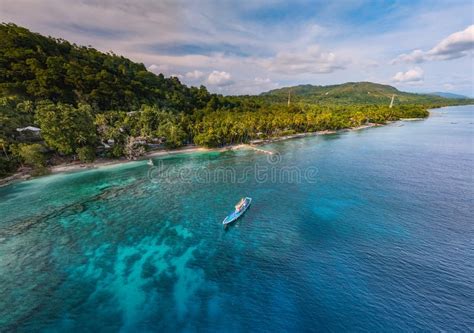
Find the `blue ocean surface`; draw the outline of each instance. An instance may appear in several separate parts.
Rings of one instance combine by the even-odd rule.
[[[358,331],[383,332],[408,331],[474,331],[474,106],[435,109],[426,120],[397,122],[386,126],[351,132],[283,141],[262,147],[276,154],[270,155],[248,150],[172,155],[155,159],[155,168],[142,161],[74,173],[52,175],[10,185],[0,189],[0,331],[42,332],[205,332]],[[252,206],[233,226],[224,229],[221,222],[242,196],[253,197]]]

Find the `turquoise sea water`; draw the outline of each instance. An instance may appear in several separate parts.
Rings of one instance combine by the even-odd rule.
[[[402,122],[368,130],[279,142],[263,148],[280,153],[272,157],[252,151],[176,155],[154,160],[161,169],[151,169],[144,161],[76,173],[53,175],[0,188],[0,331],[89,332],[212,331],[216,332],[265,331],[473,331],[474,324],[474,107],[467,106],[434,110],[430,118],[422,121]],[[251,196],[254,202],[243,218],[225,230],[220,223],[242,196]]]

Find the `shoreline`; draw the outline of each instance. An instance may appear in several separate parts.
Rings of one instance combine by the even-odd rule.
[[[250,149],[263,153],[272,154],[272,152],[256,148],[258,146],[288,140],[307,137],[328,135],[361,130],[376,127],[385,126],[393,122],[384,124],[371,123],[359,126],[337,130],[327,130],[303,133],[299,133],[266,139],[256,140],[252,140],[248,143],[240,143],[217,148],[209,148],[192,145],[188,145],[180,148],[169,150],[150,151],[135,160],[129,160],[122,158],[118,159],[100,158],[91,163],[76,162],[56,165],[48,167],[49,175],[102,168],[103,167],[140,161],[156,157],[178,154],[183,154],[201,152],[222,152],[231,150]],[[0,188],[14,183],[35,178],[27,171],[23,170],[0,180]],[[418,120],[425,118],[416,118]],[[398,121],[403,121],[403,118]]]

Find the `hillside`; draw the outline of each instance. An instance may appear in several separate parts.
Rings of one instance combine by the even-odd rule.
[[[178,78],[168,78],[148,72],[143,64],[135,63],[121,56],[110,53],[102,53],[93,48],[75,45],[64,40],[43,36],[13,24],[0,24],[0,96],[15,96],[32,101],[47,100],[72,104],[86,103],[100,110],[118,109],[123,110],[134,110],[144,104],[190,112],[195,108],[204,107],[211,97],[205,88],[189,88],[179,82]]]
[[[345,84],[323,86],[307,85],[300,85],[292,87],[287,87],[273,90],[260,94],[264,99],[271,102],[284,102],[288,100],[289,93],[291,93],[291,100],[295,102],[326,105],[335,104],[340,105],[363,104],[388,105],[395,94],[395,104],[439,104],[443,105],[448,104],[457,104],[459,100],[453,100],[437,96],[425,94],[418,94],[403,92],[391,86],[368,82],[350,82]]]

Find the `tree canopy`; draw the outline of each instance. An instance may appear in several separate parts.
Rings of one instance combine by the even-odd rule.
[[[43,36],[13,24],[0,24],[0,96],[18,96],[32,101],[47,100],[75,105],[82,103],[91,105],[96,110],[134,110],[145,104],[180,110],[188,113],[195,109],[204,107],[210,99],[210,95],[204,86],[190,88],[182,85],[177,77],[165,78],[162,74],[156,75],[148,71],[143,64],[139,64],[112,53],[102,53],[93,48],[75,45],[64,40]]]
[[[47,145],[61,153],[66,154],[76,153],[78,148],[95,145],[97,140],[94,120],[90,106],[81,104],[76,108],[70,105],[60,103],[56,104],[49,102],[45,102],[39,104],[36,110],[36,123],[41,127],[41,134]]]

